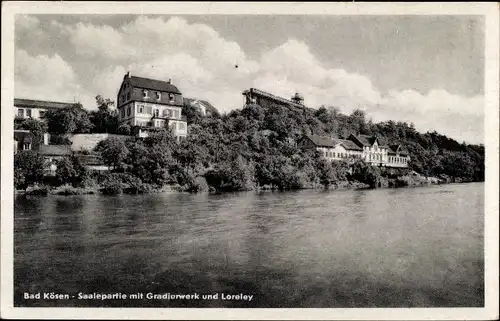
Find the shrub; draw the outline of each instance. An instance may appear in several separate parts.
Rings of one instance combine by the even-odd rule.
[[[21,188],[25,189],[30,185],[35,184],[41,182],[44,175],[45,163],[44,158],[37,153],[28,149],[27,151],[22,151],[17,153],[14,158],[14,183],[16,188]]]
[[[58,195],[76,195],[91,194],[95,194],[97,189],[93,188],[88,188],[74,187],[70,184],[66,184],[58,187],[51,191],[51,194]]]
[[[49,188],[47,186],[43,185],[35,185],[28,187],[26,190],[26,195],[30,195],[47,196],[49,192]]]
[[[116,195],[121,194],[123,193],[123,189],[127,187],[122,181],[122,177],[120,176],[123,174],[112,173],[108,175],[107,175],[102,184],[101,192],[104,194],[111,195]]]

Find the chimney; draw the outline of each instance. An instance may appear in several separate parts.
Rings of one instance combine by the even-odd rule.
[[[131,76],[131,75],[129,71],[128,70],[126,75],[129,79]]]
[[[171,78],[169,78],[168,83],[171,84]]]

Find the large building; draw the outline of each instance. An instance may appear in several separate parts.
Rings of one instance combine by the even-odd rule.
[[[351,134],[347,139],[337,139],[329,137],[325,137],[316,135],[305,135],[299,142],[299,147],[309,149],[314,149],[320,152],[323,158],[328,160],[357,159],[361,159],[372,165],[384,167],[395,167],[406,168],[410,159],[407,151],[400,145],[389,145],[383,140],[375,136],[360,135],[356,136]]]
[[[60,102],[51,101],[37,100],[14,98],[14,117],[24,119],[28,118],[39,119],[43,116],[46,111],[51,110],[58,110],[74,106],[76,103]]]
[[[251,88],[242,92],[242,94],[245,98],[245,105],[253,104],[257,104],[265,108],[269,108],[275,106],[281,106],[294,109],[299,111],[303,111],[306,108],[304,104],[304,99],[299,93],[295,93],[290,99],[286,99],[255,88]]]
[[[117,100],[117,106],[120,124],[128,124],[132,127],[136,126],[140,129],[150,127],[164,128],[170,127],[174,135],[179,138],[187,136],[187,123],[185,119],[182,115],[183,100],[182,93],[170,81],[164,81],[134,76],[128,72],[124,77],[119,90]]]

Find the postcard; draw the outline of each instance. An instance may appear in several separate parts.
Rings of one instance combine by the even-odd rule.
[[[492,320],[498,318],[499,17],[496,3],[353,3],[248,2],[9,2],[2,6],[2,244],[1,314],[2,318],[91,319],[371,320]]]

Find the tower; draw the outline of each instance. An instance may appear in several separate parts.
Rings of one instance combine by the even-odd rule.
[[[297,91],[293,97],[292,95],[291,101],[295,103],[300,105],[304,105],[304,99]]]

